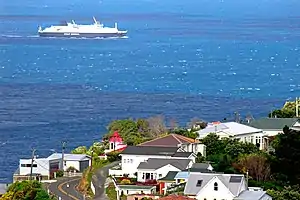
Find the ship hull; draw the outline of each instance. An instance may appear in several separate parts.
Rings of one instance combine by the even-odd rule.
[[[39,36],[42,37],[57,37],[72,38],[76,37],[77,38],[102,38],[117,37],[121,37],[126,36],[126,32],[114,33],[66,33],[48,32],[39,32]]]

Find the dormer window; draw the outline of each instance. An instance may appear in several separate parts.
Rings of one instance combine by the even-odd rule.
[[[218,183],[216,181],[214,184],[214,191],[218,191]]]

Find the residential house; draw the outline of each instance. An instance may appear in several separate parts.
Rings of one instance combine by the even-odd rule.
[[[158,180],[160,187],[160,194],[165,194],[168,192],[170,192],[176,190],[182,186],[180,185],[186,183],[189,177],[191,171],[192,172],[211,173],[216,173],[213,171],[213,167],[210,164],[206,163],[193,163],[192,167],[179,171],[169,171],[169,173],[164,177]]]
[[[196,154],[200,152],[205,158],[206,154],[206,146],[191,138],[186,137],[181,135],[175,134],[170,134],[151,140],[138,145],[139,146],[147,146],[166,147],[177,147],[181,148],[185,151],[188,152],[192,152]]]
[[[31,159],[20,159],[18,168],[14,174],[13,177],[13,182],[24,180],[28,180],[30,178],[31,172],[31,168],[32,170],[32,175],[35,180],[46,180],[50,179],[57,170],[59,170],[60,165],[60,161],[59,159],[55,160],[49,160],[46,158],[36,158],[36,156],[33,160],[33,164]]]
[[[77,172],[82,172],[91,165],[91,157],[85,154],[64,154],[64,169],[62,170],[66,171],[70,168],[74,168]],[[60,153],[54,153],[47,158],[49,160],[58,160],[62,161],[62,154]]]
[[[176,183],[175,176],[180,172],[176,171],[169,171],[166,176],[158,180],[159,186],[159,193],[162,194],[166,194],[168,189],[171,188],[171,187],[176,185]]]
[[[34,179],[39,180],[47,180],[53,177],[55,172],[61,169],[62,163],[62,153],[54,153],[47,158],[39,158],[35,157],[32,159],[20,159],[18,168],[13,176],[13,182],[21,180],[29,180],[31,173],[32,168],[32,175]],[[90,166],[90,157],[84,154],[64,154],[64,171],[71,167],[75,168],[79,172],[83,172],[83,170]]]
[[[262,119],[253,120],[248,123],[249,126],[263,130],[266,136],[271,137],[269,136],[274,136],[280,133],[283,133],[283,129],[286,125],[287,126],[292,129],[296,129],[294,130],[300,129],[300,125],[299,120],[298,118],[260,118]]]
[[[159,198],[159,200],[194,200],[196,199],[185,196],[174,194],[171,195]]]
[[[121,165],[119,168],[114,168],[109,170],[109,175],[121,176],[125,174],[129,175],[131,177],[135,177],[137,174],[138,170],[138,166],[139,166],[141,162],[146,162],[149,158],[180,159],[189,159],[193,161],[191,162],[195,162],[196,156],[194,153],[190,152],[183,152],[183,150],[177,147],[165,147],[145,146],[129,146],[120,154],[122,158]]]
[[[235,122],[228,122],[220,123],[222,122],[219,122],[215,123],[211,123],[204,129],[197,131],[199,135],[197,139],[201,140],[211,133],[215,133],[216,134],[221,138],[234,138],[239,140],[243,142],[247,142],[252,143],[259,146],[261,150],[268,148],[269,142],[268,143],[268,138],[263,131],[264,130],[259,129],[246,125]]]
[[[116,130],[111,137],[109,139],[109,149],[104,150],[105,154],[115,151],[117,151],[124,150],[127,146],[127,145],[123,143],[123,139],[122,138]]]
[[[197,199],[198,200],[251,200],[273,200],[265,191],[250,191],[247,186],[247,183],[245,179],[244,175],[238,174],[225,174],[209,173],[205,173],[191,172],[184,190],[184,194]]]
[[[156,193],[156,186],[138,185],[115,185],[117,193],[117,199],[119,200],[121,196],[125,195],[128,196],[140,194],[141,195],[151,195]],[[133,199],[131,198],[130,198],[128,199]],[[135,198],[137,198],[136,196]]]
[[[138,170],[137,179],[140,182],[145,182],[149,180],[157,180],[164,177],[171,171],[179,171],[190,168],[192,166],[192,162],[194,162],[190,159],[183,159],[163,158],[150,158],[145,162],[141,162],[138,167],[137,170]]]

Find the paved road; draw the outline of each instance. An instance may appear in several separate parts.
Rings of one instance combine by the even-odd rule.
[[[61,200],[84,200],[84,199],[83,195],[76,190],[76,186],[78,185],[81,178],[82,177],[76,176],[78,177],[68,177],[59,179],[57,182],[53,183],[50,184],[48,188],[50,191],[52,193],[59,197],[61,197]]]
[[[95,174],[93,175],[92,180],[93,183],[95,187],[95,193],[94,200],[108,200],[108,199],[105,193],[105,185],[106,179],[108,175],[108,169],[119,164],[121,162],[119,161],[116,162],[114,162],[102,168],[97,170]]]

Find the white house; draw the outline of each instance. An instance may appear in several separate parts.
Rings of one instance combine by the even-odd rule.
[[[146,162],[149,158],[176,159],[189,159],[195,162],[196,156],[194,153],[190,152],[183,152],[183,150],[177,147],[162,147],[142,146],[128,146],[121,154],[122,159],[121,164],[122,165],[118,168],[110,169],[109,172],[110,175],[120,176],[126,174],[133,178],[138,171],[138,167],[142,162]]]
[[[105,154],[115,151],[121,150],[127,147],[127,145],[123,143],[123,139],[122,138],[117,131],[115,132],[114,132],[112,136],[109,139],[109,149],[105,149]]]
[[[280,133],[283,133],[283,129],[286,125],[287,126],[292,129],[299,130],[300,130],[300,126],[299,119],[297,118],[260,118],[262,119],[253,120],[248,123],[249,126],[263,130],[266,136],[271,137],[269,136],[274,136]]]
[[[55,172],[61,168],[62,160],[62,154],[58,153],[54,153],[47,158],[40,158],[34,157],[33,160],[33,165],[32,163],[32,159],[20,159],[19,164],[19,166],[17,170],[14,174],[14,182],[20,180],[28,180],[31,174],[31,168],[32,170],[32,174],[34,179],[41,180],[47,180],[52,178]],[[81,172],[90,165],[90,157],[84,154],[64,154],[64,170],[68,169],[70,167],[74,167],[77,171]]]
[[[179,171],[190,168],[194,162],[190,159],[183,159],[163,158],[150,158],[145,162],[141,162],[137,168],[138,172],[137,179],[140,182],[145,182],[148,180],[157,180],[164,177],[171,171]]]
[[[248,190],[247,184],[244,175],[236,174],[227,174],[205,173],[197,173],[191,172],[184,190],[184,194],[195,198],[198,200],[258,200],[273,200],[266,192],[261,190],[259,191]]]
[[[190,138],[177,134],[169,134],[143,143],[138,145],[139,146],[147,146],[166,147],[179,147],[183,149],[183,151],[188,152],[192,152],[196,154],[201,152],[202,156],[206,157],[206,147],[205,145],[198,142],[194,139]]]
[[[78,172],[82,172],[88,167],[91,165],[91,157],[85,154],[64,154],[64,171],[68,171],[66,170],[71,167],[76,169]],[[62,159],[62,154],[60,153],[54,153],[47,158],[49,160],[60,160],[61,163]]]
[[[219,122],[218,123],[214,123],[208,124],[208,126],[204,129],[197,131],[199,135],[197,139],[201,140],[211,133],[215,133],[216,134],[222,138],[234,138],[239,140],[243,142],[247,142],[252,143],[256,145],[259,144],[260,149],[266,149],[268,146],[268,137],[266,137],[266,134],[262,131],[264,130],[259,129],[249,126],[235,122],[227,122],[223,123]]]

